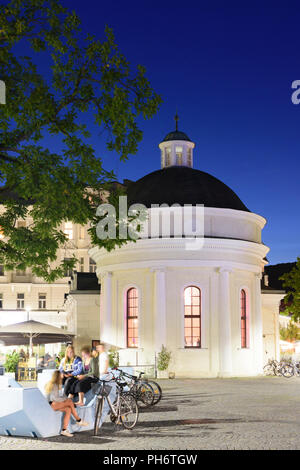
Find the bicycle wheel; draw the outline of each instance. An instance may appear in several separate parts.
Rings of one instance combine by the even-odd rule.
[[[159,384],[158,383],[151,380],[147,382],[151,385],[152,389],[153,387],[154,396],[153,405],[157,404],[161,399],[162,397],[162,390]]]
[[[274,369],[272,365],[268,364],[266,365],[265,365],[263,369],[264,375],[268,376],[272,376],[276,374],[274,374]]]
[[[293,376],[294,374],[294,368],[293,366],[289,364],[285,364],[281,369],[282,376],[283,375],[285,378],[289,378]]]
[[[94,436],[97,436],[99,428],[100,422],[101,417],[103,408],[103,397],[98,397],[98,401],[97,405],[95,418],[94,425]]]
[[[133,429],[133,428],[136,424],[138,419],[139,411],[138,406],[136,400],[133,395],[129,394],[122,394],[120,398],[120,416],[121,422],[124,428],[127,429]]]
[[[140,405],[146,408],[147,408],[153,405],[154,399],[154,391],[151,385],[150,384],[145,382],[141,382],[138,387],[137,391],[136,398]]]

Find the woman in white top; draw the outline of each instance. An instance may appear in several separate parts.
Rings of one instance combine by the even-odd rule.
[[[61,434],[68,437],[73,437],[73,434],[70,433],[67,428],[72,414],[76,420],[79,426],[88,426],[88,423],[84,422],[78,415],[76,411],[75,406],[72,400],[66,397],[62,392],[62,375],[59,370],[53,372],[51,380],[46,384],[45,389],[49,403],[51,407],[54,411],[60,411],[64,413],[63,424]]]

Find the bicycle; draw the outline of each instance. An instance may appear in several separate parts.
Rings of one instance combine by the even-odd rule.
[[[154,396],[153,405],[157,404],[162,398],[162,390],[159,384],[156,382],[155,381],[145,378],[143,379],[146,383],[150,384],[153,389],[154,393]],[[141,379],[144,374],[144,372],[140,372],[139,377],[137,378]]]
[[[123,392],[122,386],[117,384],[117,391],[116,398],[112,404],[112,402],[109,396],[112,387],[108,385],[108,382],[112,382],[114,379],[108,380],[100,380],[93,388],[97,398],[96,411],[94,425],[94,436],[98,436],[99,427],[105,400],[106,400],[110,410],[110,420],[116,425],[121,425],[126,429],[133,429],[137,423],[139,412],[136,400],[132,394]]]
[[[281,369],[282,367],[282,363],[279,362],[274,359],[269,359],[266,365],[263,367],[264,375],[268,376],[273,375],[278,376],[282,375]]]
[[[283,364],[281,371],[282,375],[286,378],[289,378],[293,376],[300,376],[300,362],[299,362],[291,361],[293,362]]]
[[[135,398],[139,405],[139,406],[143,406],[147,408],[153,405],[156,397],[156,395],[152,386],[147,380],[142,380],[143,371],[140,373],[138,377],[123,371],[123,370],[116,368],[114,370],[119,371],[119,375],[120,376],[116,377],[117,382],[121,381],[125,378],[125,382],[128,387],[130,392]],[[129,382],[126,380],[129,379]]]

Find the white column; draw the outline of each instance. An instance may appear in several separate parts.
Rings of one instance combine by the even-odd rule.
[[[112,320],[112,272],[107,271],[102,274],[101,279],[101,296],[100,319],[100,340],[106,343],[112,344],[112,327],[113,329]]]
[[[261,294],[261,273],[255,274],[254,287],[254,322],[251,322],[254,328],[254,342],[253,349],[254,347],[255,368],[257,374],[263,374],[263,328],[262,317]]]
[[[154,316],[154,337],[155,351],[158,352],[161,350],[162,345],[166,345],[166,291],[165,268],[153,268],[152,270],[155,275],[155,298],[154,305],[155,309]]]
[[[225,377],[232,376],[232,349],[231,326],[231,316],[230,293],[230,270],[225,268],[220,268],[219,271],[220,275],[219,292],[219,340],[220,368],[219,375]]]

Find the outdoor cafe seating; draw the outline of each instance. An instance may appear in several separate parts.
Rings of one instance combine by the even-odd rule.
[[[18,363],[17,370],[17,379],[19,382],[22,381],[36,381],[37,379],[37,374],[36,359],[37,358],[34,357],[30,358],[26,361],[21,361]]]

